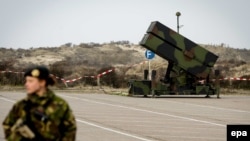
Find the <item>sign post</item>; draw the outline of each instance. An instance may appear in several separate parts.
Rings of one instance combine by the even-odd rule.
[[[148,77],[150,81],[151,79],[151,61],[149,60],[151,60],[155,57],[155,53],[149,50],[146,50],[145,55],[145,56],[148,60],[148,64],[149,74],[148,72],[149,77]]]

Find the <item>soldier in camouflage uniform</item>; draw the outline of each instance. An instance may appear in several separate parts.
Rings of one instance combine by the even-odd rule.
[[[31,141],[29,140],[38,141],[74,141],[76,134],[76,123],[75,118],[68,104],[65,100],[54,94],[54,92],[47,88],[49,85],[53,85],[56,83],[53,79],[49,74],[48,68],[42,66],[38,66],[28,69],[25,73],[25,77],[26,81],[25,85],[27,93],[28,93],[27,97],[19,101],[15,104],[6,118],[3,122],[3,126],[6,140],[11,141]]]

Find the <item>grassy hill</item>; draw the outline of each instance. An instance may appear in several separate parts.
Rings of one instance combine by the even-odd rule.
[[[0,71],[6,70],[19,71],[24,71],[28,66],[35,65],[44,65],[50,68],[53,73],[62,78],[70,79],[82,76],[98,74],[101,70],[112,68],[116,68],[116,73],[123,76],[125,78],[138,77],[142,77],[143,70],[148,68],[147,64],[130,67],[131,65],[139,63],[146,60],[144,56],[145,48],[138,45],[131,44],[127,42],[114,42],[105,44],[89,43],[83,43],[78,45],[66,44],[59,47],[45,47],[25,49],[12,49],[0,48]],[[250,50],[244,49],[236,49],[228,47],[209,45],[201,45],[205,48],[219,56],[219,58],[215,66],[216,69],[220,69],[224,77],[238,77],[250,75],[250,62],[249,64],[250,56]],[[157,70],[159,75],[164,75],[167,67],[167,61],[157,56],[151,62],[152,69]]]

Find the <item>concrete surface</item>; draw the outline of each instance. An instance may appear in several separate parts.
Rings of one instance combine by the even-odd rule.
[[[101,94],[78,94],[74,92],[55,92],[68,101],[76,117],[78,129],[77,136],[77,141],[150,141],[226,141],[226,124],[250,124],[250,96],[241,95],[221,96],[221,100],[214,97],[210,98],[198,97],[169,97],[153,98],[131,97]],[[0,121],[2,122],[15,101],[25,97],[24,92],[0,92]],[[3,130],[0,127],[0,140],[4,140]]]

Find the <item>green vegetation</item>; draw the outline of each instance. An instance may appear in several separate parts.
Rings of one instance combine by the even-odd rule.
[[[66,80],[70,80],[81,77],[83,78],[74,82],[67,83],[69,87],[83,87],[96,86],[97,82],[96,78],[86,77],[82,76],[95,76],[104,71],[114,68],[116,70],[103,76],[102,76],[100,80],[101,85],[114,88],[127,88],[127,83],[129,79],[142,79],[143,75],[143,70],[148,68],[147,64],[130,67],[131,65],[139,63],[146,60],[144,54],[146,50],[138,45],[131,44],[127,41],[123,41],[113,42],[101,44],[95,43],[83,43],[76,45],[68,43],[59,47],[45,47],[25,49],[12,49],[0,48],[0,71],[6,71],[8,72],[0,73],[0,86],[8,85],[17,86],[22,86],[24,82],[23,73],[17,73],[9,72],[7,71],[23,72],[28,67],[34,65],[45,65],[52,71],[50,72],[60,78],[64,78]],[[221,78],[230,77],[239,77],[250,78],[250,66],[249,62],[250,58],[250,51],[246,49],[235,49],[222,45],[201,45],[210,51],[218,55],[219,59],[215,65],[215,69],[221,69]],[[151,68],[157,71],[158,77],[164,76],[166,71],[167,63],[166,61],[157,56],[156,58],[151,61]],[[250,89],[250,81],[243,81],[241,80],[229,82],[228,80],[221,81],[221,86],[227,88],[231,87],[243,89]],[[65,88],[65,84],[58,78],[58,88]]]

